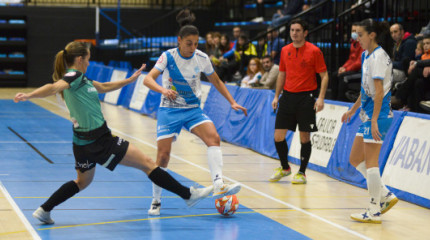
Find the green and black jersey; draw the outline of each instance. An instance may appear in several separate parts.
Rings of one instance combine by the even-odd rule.
[[[64,90],[64,99],[70,112],[70,116],[74,124],[74,133],[73,142],[78,145],[85,145],[94,142],[94,140],[85,140],[77,136],[76,132],[82,132],[84,133],[99,128],[104,124],[105,120],[102,113],[97,91],[93,84],[92,80],[88,79],[82,72],[72,69],[68,69],[63,79],[70,84],[70,88]]]

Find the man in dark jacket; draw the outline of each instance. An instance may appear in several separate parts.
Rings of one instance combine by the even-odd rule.
[[[289,0],[284,4],[284,9],[280,10],[279,10],[273,15],[272,22],[272,27],[277,27],[284,24],[288,23],[291,18],[296,14],[297,14],[302,11],[302,8],[304,4],[304,0]]]
[[[390,28],[390,33],[395,43],[393,51],[393,77],[394,83],[406,81],[406,76],[405,72],[407,71],[410,61],[414,59],[415,55],[415,51],[417,44],[415,37],[409,32],[405,32],[401,24],[395,23]]]

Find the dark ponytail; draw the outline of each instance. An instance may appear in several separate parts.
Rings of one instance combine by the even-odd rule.
[[[358,25],[364,28],[365,31],[370,34],[370,33],[374,32],[376,35],[376,41],[387,53],[392,51],[393,46],[393,42],[390,35],[390,26],[387,21],[379,22],[378,22],[370,18],[369,18],[360,22]]]
[[[176,21],[177,21],[180,27],[179,31],[178,36],[182,38],[186,37],[190,35],[199,35],[199,31],[194,25],[190,25],[195,21],[195,15],[188,9],[184,9],[180,11],[176,17]]]

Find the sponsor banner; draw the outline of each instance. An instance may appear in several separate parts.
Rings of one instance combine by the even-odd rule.
[[[203,109],[206,101],[208,97],[211,86],[210,84],[206,84],[202,82],[201,87],[201,102],[200,106],[202,110]]]
[[[136,81],[136,83],[129,106],[129,108],[139,111],[142,109],[144,102],[145,102],[148,95],[148,93],[150,89],[143,84],[143,81],[147,74],[143,74],[143,72],[138,78]]]
[[[311,133],[311,137],[312,151],[310,159],[310,163],[326,168],[341,128],[342,126],[341,118],[343,114],[348,110],[348,106],[342,106],[331,104],[325,103],[323,111],[317,113],[316,120],[318,131]],[[300,151],[301,149],[299,129],[297,128],[293,138],[289,153],[289,156],[294,157],[292,158],[300,159]]]
[[[110,103],[116,105],[118,104],[119,94],[120,96],[121,90],[122,89],[119,89],[114,91],[106,93],[104,98],[104,102]],[[110,82],[113,82],[121,80],[126,79],[127,73],[127,71],[118,70],[114,69],[111,76]]]
[[[415,117],[405,116],[398,132],[392,149],[384,169],[382,178],[385,184],[391,187],[428,199],[430,199],[430,127],[430,120]]]

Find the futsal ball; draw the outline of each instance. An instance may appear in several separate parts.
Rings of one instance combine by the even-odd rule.
[[[225,196],[222,198],[216,199],[215,202],[216,209],[217,209],[219,213],[225,216],[229,216],[233,215],[238,208],[239,206],[239,202],[237,197],[235,196],[237,195],[231,195],[229,196]]]

